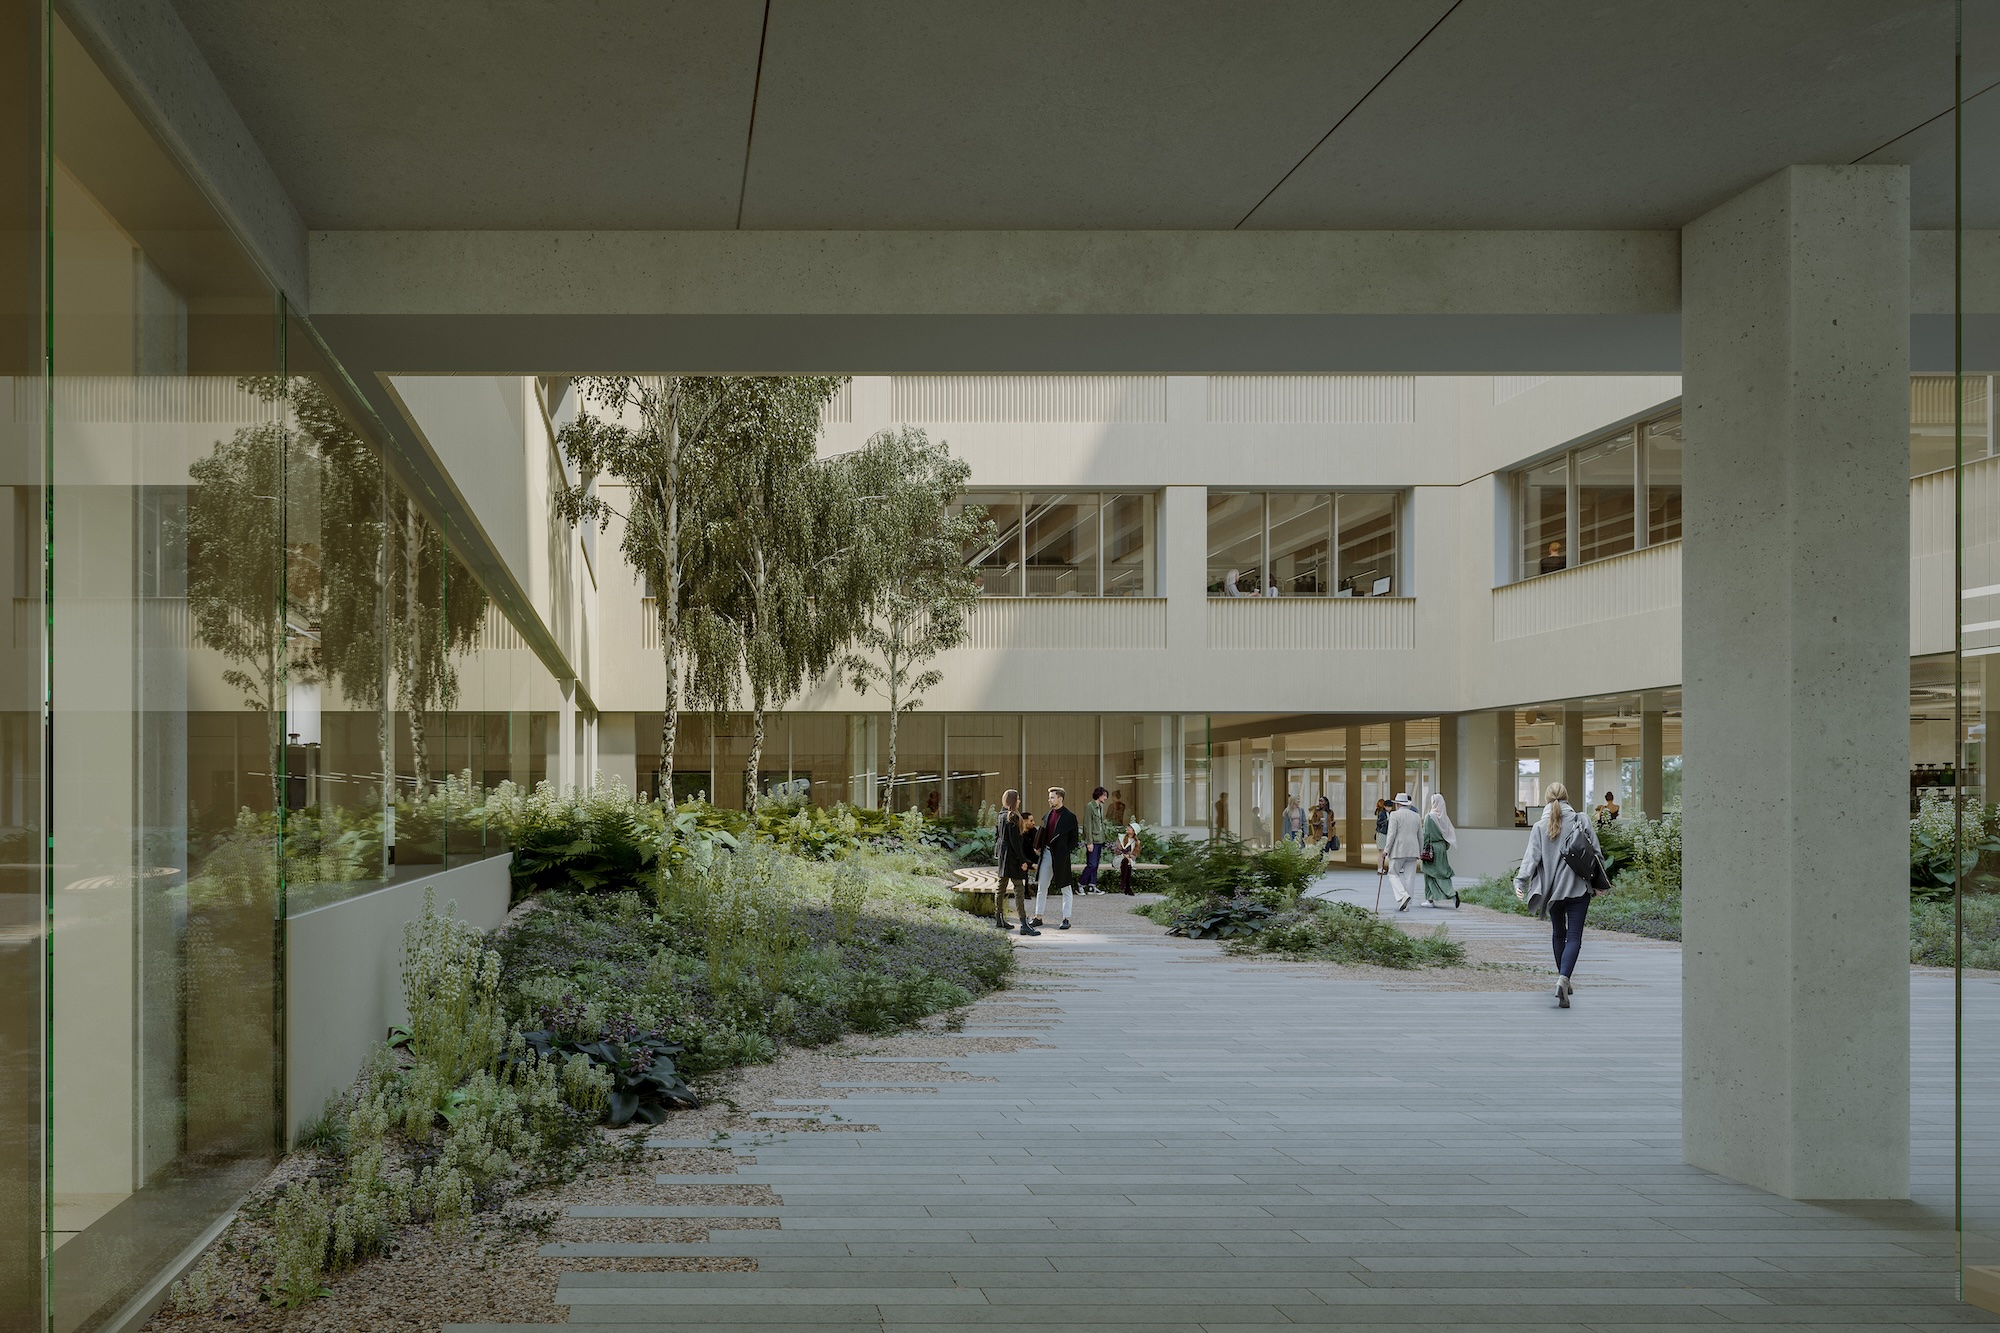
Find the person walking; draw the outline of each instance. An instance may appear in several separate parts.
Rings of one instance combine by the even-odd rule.
[[[1422,846],[1422,821],[1417,815],[1407,793],[1397,793],[1380,842],[1380,854],[1388,874],[1399,912],[1408,910],[1416,889]]]
[[[1109,795],[1107,788],[1098,785],[1093,791],[1091,800],[1084,807],[1082,820],[1083,840],[1086,850],[1086,863],[1080,881],[1081,892],[1088,894],[1100,894],[1099,877],[1101,857],[1109,835],[1109,826],[1106,817],[1106,806]]]
[[[1567,804],[1567,788],[1559,782],[1547,786],[1545,811],[1529,835],[1527,849],[1514,881],[1517,898],[1531,903],[1537,916],[1545,916],[1552,924],[1552,946],[1559,974],[1557,1000],[1559,1008],[1569,1008],[1574,987],[1572,977],[1578,958],[1589,902],[1600,887],[1570,865],[1564,854],[1580,839],[1601,859],[1602,854],[1590,822]]]
[[[1421,833],[1421,856],[1428,855],[1421,863],[1427,905],[1442,903],[1448,899],[1454,908],[1460,907],[1459,896],[1454,886],[1450,852],[1456,841],[1455,828],[1448,816],[1446,802],[1442,793],[1433,793],[1429,799]]]
[[[1033,857],[1029,849],[1032,823],[1021,810],[1021,796],[1017,790],[1009,789],[1003,795],[1003,809],[996,826],[996,927],[1007,929],[1007,900],[1011,885],[1019,916],[1019,934],[1038,935],[1028,922],[1028,885],[1034,877]]]
[[[1307,816],[1296,794],[1289,796],[1282,818],[1282,836],[1287,840],[1304,845],[1306,837]]]
[[[1059,888],[1062,892],[1062,919],[1058,929],[1071,929],[1074,877],[1071,858],[1079,837],[1079,822],[1074,812],[1066,808],[1066,791],[1058,786],[1048,789],[1049,809],[1041,827],[1039,868],[1033,926],[1043,926],[1048,889]]]

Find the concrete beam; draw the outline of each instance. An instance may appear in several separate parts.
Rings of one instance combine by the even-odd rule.
[[[309,310],[307,232],[301,217],[237,109],[223,89],[169,0],[61,0],[56,11],[107,77],[159,137],[219,215],[227,221],[272,285],[283,291],[295,309]]]

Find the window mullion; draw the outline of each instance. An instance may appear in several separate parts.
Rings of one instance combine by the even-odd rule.
[[[1649,472],[1647,464],[1647,454],[1650,447],[1649,434],[1649,423],[1642,422],[1635,424],[1634,471],[1635,477],[1634,550],[1643,550],[1649,545],[1649,501],[1648,494]]]

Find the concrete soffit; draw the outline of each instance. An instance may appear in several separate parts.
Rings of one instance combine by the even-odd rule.
[[[309,300],[307,231],[303,220],[244,121],[168,0],[58,0],[55,10],[121,95],[131,103],[218,215],[226,221],[271,285],[284,293],[294,311],[306,312]]]

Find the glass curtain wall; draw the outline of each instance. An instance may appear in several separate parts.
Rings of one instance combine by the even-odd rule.
[[[554,695],[554,677],[499,619],[442,525],[393,475],[372,420],[350,410],[338,368],[60,21],[47,32],[53,131],[45,161],[37,118],[43,29],[40,10],[0,0],[0,51],[13,62],[0,163],[17,189],[1,191],[6,412],[0,415],[0,515],[11,609],[0,676],[0,1048],[7,1079],[0,1097],[0,1309],[10,1324],[68,1332],[99,1327],[232,1206],[281,1149],[283,918],[504,846],[483,816],[486,786],[539,774],[523,735]],[[41,292],[43,179],[52,303]],[[45,385],[34,372],[44,353],[55,374]]]
[[[1533,577],[1679,539],[1681,531],[1681,417],[1678,410],[1623,428],[1607,437],[1515,473],[1517,578]]]
[[[44,994],[46,842],[43,707],[47,676],[43,558],[46,462],[43,299],[43,4],[38,0],[0,0],[0,577],[4,577],[9,614],[0,629],[0,1329],[44,1329]]]

